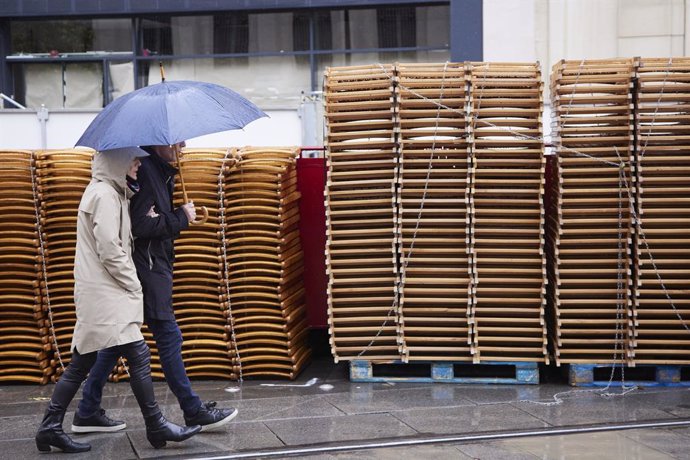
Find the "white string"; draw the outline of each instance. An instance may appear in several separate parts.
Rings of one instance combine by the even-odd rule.
[[[230,297],[229,269],[228,265],[226,241],[225,191],[224,190],[224,180],[226,163],[233,150],[228,147],[222,161],[218,176],[218,193],[220,205],[218,210],[219,216],[219,222],[221,237],[221,244],[223,267],[223,278],[225,285],[227,297],[227,303],[228,319],[230,324],[231,340],[234,345],[234,349],[238,365],[239,374],[238,378],[241,386],[243,379],[242,363],[239,348],[237,342],[234,319]]]

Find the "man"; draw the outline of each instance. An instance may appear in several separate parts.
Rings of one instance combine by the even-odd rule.
[[[193,390],[185,370],[181,354],[182,336],[174,315],[172,301],[174,248],[173,241],[197,216],[192,201],[174,210],[172,200],[176,170],[171,164],[176,160],[175,150],[186,146],[183,142],[175,145],[141,147],[151,155],[143,159],[138,173],[139,191],[132,200],[130,207],[134,245],[134,261],[144,294],[144,320],[152,333],[158,349],[163,372],[169,387],[178,400],[187,426],[201,425],[203,430],[209,430],[226,424],[239,413],[235,408],[218,409],[213,401],[204,403]],[[79,433],[120,431],[127,426],[124,422],[110,419],[100,407],[103,387],[119,356],[116,351],[100,351],[97,361],[90,373],[83,390],[83,396],[75,413],[72,430]]]

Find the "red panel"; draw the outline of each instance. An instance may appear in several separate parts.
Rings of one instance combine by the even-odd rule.
[[[327,326],[327,281],[325,260],[326,227],[324,201],[325,173],[325,160],[321,158],[297,158],[297,169],[298,189],[301,193],[300,208],[300,234],[304,257],[304,278],[307,312],[309,324],[312,328],[322,328]]]

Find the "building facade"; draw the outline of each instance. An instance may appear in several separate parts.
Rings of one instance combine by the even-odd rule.
[[[208,81],[230,87],[251,100],[264,110],[296,110],[305,96],[320,91],[326,66],[348,66],[381,62],[440,62],[448,60],[482,60],[482,0],[444,1],[270,0],[45,0],[41,1],[5,0],[0,3],[0,91],[28,108],[67,109],[99,109],[120,95],[160,80],[159,64],[163,64],[168,79]]]

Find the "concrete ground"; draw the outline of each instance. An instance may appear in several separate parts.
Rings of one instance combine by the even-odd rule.
[[[563,383],[548,383],[540,385],[476,385],[391,383],[351,383],[347,377],[347,364],[333,364],[328,358],[314,362],[295,382],[275,381],[194,381],[194,387],[204,400],[216,400],[220,406],[239,408],[238,418],[219,432],[202,433],[183,443],[156,450],[147,443],[142,419],[128,383],[108,384],[104,391],[104,406],[111,417],[125,420],[129,428],[119,433],[74,436],[78,440],[92,443],[92,451],[73,458],[126,459],[151,458],[233,458],[388,459],[395,460],[428,458],[491,459],[690,459],[690,388],[641,388],[623,396],[605,396],[598,392],[574,390]],[[33,437],[54,386],[0,385],[0,459],[67,458],[61,454],[38,454]],[[158,400],[166,416],[174,422],[182,423],[182,416],[175,399],[165,383],[157,382],[155,388]],[[65,428],[69,433],[75,402],[65,418]],[[649,422],[677,423],[676,426],[650,427]],[[556,428],[565,430],[555,434],[545,434]],[[579,429],[594,430],[590,432],[571,432]]]

